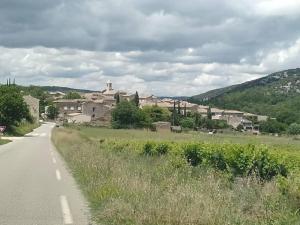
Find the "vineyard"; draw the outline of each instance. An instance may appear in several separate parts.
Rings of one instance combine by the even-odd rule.
[[[53,136],[53,140],[61,154],[64,157],[88,200],[96,222],[102,224],[227,224],[298,224],[300,217],[298,213],[300,208],[300,177],[299,173],[300,157],[297,140],[291,140],[279,141],[286,144],[277,144],[273,145],[256,142],[248,143],[244,139],[241,144],[230,141],[206,141],[192,135],[182,134],[156,134],[139,131],[114,131],[106,129],[88,128],[68,128],[66,129],[56,129]]]

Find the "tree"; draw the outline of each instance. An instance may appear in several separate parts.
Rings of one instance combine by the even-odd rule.
[[[137,107],[136,106],[133,102],[125,101],[121,101],[112,112],[112,124],[113,128],[119,129],[122,128],[134,128],[146,126],[147,119],[145,113]]]
[[[181,115],[181,110],[180,101],[178,101],[178,110],[177,108],[178,112],[178,115]]]
[[[1,87],[0,85],[0,124],[7,126],[9,130],[10,129],[14,126],[15,126],[24,119],[29,120],[27,121],[32,121],[32,119],[29,112],[27,104],[24,101],[19,89],[15,86],[6,86],[2,85]]]
[[[156,105],[152,106],[147,106],[143,107],[142,111],[145,113],[148,118],[150,118],[152,122],[165,121],[170,121],[170,113],[168,109],[162,108]]]
[[[75,92],[68,92],[64,97],[64,99],[81,99],[81,95],[79,93]]]
[[[180,125],[184,128],[190,128],[190,129],[194,128],[195,123],[194,125],[194,119],[192,118],[184,118],[180,121]]]
[[[286,130],[286,125],[283,123],[276,121],[278,120],[273,119],[269,119],[266,121],[264,121],[260,123],[260,128],[261,132],[270,133],[281,133]]]
[[[200,126],[201,122],[201,116],[197,111],[194,115],[195,119],[195,125],[196,127]]]
[[[58,108],[54,105],[50,105],[48,108],[47,112],[47,116],[48,118],[53,120],[56,119],[59,113],[59,112]]]
[[[115,96],[116,102],[116,104],[120,103],[120,94],[118,92]]]
[[[212,119],[212,115],[211,108],[209,105],[207,112],[207,117],[210,121]]]
[[[139,107],[139,96],[137,90],[134,97],[134,102],[137,107]]]
[[[294,123],[292,123],[288,128],[287,132],[289,133],[287,134],[295,135],[299,135],[300,133],[300,124]]]

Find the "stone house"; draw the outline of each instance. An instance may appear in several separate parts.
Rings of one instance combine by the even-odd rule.
[[[34,122],[38,123],[39,121],[39,112],[40,114],[39,107],[39,99],[35,98],[30,95],[25,95],[27,96],[23,96],[24,102],[27,104],[30,114],[32,117],[34,121]]]
[[[82,111],[82,104],[86,101],[83,99],[61,99],[54,101],[54,102],[57,107],[59,111],[59,117],[63,117],[68,114],[75,113],[81,113]]]
[[[109,104],[102,100],[97,100],[99,101],[88,101],[83,104],[82,110],[82,114],[87,115],[91,117],[91,121],[96,121],[108,123],[111,121],[111,112],[113,108],[113,105]]]
[[[170,132],[171,130],[171,124],[170,122],[158,121],[160,122],[155,122],[151,124],[155,127],[156,131],[161,132],[167,132],[165,131]]]

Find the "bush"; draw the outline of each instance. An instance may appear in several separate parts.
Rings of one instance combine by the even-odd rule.
[[[288,131],[288,134],[293,135],[299,135],[300,133],[300,124],[294,123],[292,124],[288,127],[287,133]]]
[[[147,142],[144,146],[143,149],[143,153],[144,155],[153,156],[155,153],[155,143],[151,142]]]
[[[200,146],[201,145],[195,144],[189,144],[184,147],[184,155],[186,159],[192,166],[196,166],[202,163],[204,155],[202,150]]]
[[[168,153],[169,149],[169,145],[165,143],[161,143],[157,145],[155,151],[156,149],[156,153],[159,155],[164,155]]]
[[[147,142],[143,147],[143,154],[146,155],[151,156],[158,155],[158,156],[167,154],[169,150],[170,147],[169,146],[167,143],[159,143],[157,144],[153,142]]]
[[[194,128],[194,119],[192,118],[185,118],[180,121],[180,125],[184,128],[190,128],[190,129]]]
[[[226,170],[227,169],[227,165],[226,160],[224,155],[221,151],[217,151],[215,152],[214,152],[210,154],[208,159],[210,163],[213,167],[222,171]]]

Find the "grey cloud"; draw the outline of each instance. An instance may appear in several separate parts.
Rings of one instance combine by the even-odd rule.
[[[93,89],[97,86],[93,81],[102,82],[106,79],[111,79],[123,88],[128,80],[141,89],[156,92],[155,94],[187,95],[202,92],[208,89],[229,85],[258,77],[285,67],[297,67],[299,57],[298,42],[300,35],[300,14],[293,8],[283,8],[284,13],[277,9],[261,7],[262,0],[222,0],[192,0],[188,1],[160,0],[110,0],[104,1],[88,0],[0,0],[0,82],[8,73],[18,77],[23,83],[33,82],[43,84],[50,80],[56,83],[62,82],[71,86],[84,85]],[[300,3],[294,6],[300,10]],[[200,85],[205,81],[207,85]],[[274,0],[274,4],[280,0]]]

